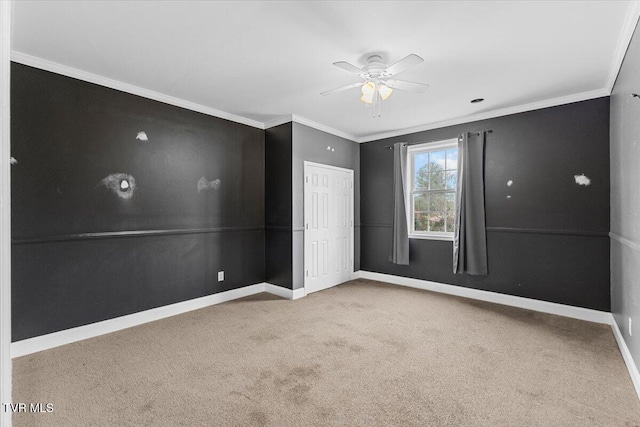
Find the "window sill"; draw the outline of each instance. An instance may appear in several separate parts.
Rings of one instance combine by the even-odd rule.
[[[433,240],[444,241],[449,241],[453,242],[455,236],[451,235],[446,235],[424,234],[410,234],[408,237],[411,239]]]

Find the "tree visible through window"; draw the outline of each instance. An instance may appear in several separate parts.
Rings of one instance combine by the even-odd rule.
[[[440,143],[411,146],[408,151],[409,159],[408,163],[411,176],[409,180],[410,188],[410,234],[415,236],[451,238],[455,229],[455,205],[457,178],[457,162],[458,158],[457,139]]]

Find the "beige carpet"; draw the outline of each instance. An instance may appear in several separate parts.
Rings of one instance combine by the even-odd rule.
[[[609,326],[358,279],[292,302],[263,294],[207,308],[14,360],[14,402],[54,402],[53,413],[14,415],[14,426],[159,426],[268,425],[272,426],[341,425],[364,426],[389,425],[420,426],[640,426],[640,404]]]

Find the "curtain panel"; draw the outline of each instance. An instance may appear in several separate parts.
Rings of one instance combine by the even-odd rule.
[[[453,272],[457,274],[484,275],[488,273],[485,212],[484,183],[484,166],[485,132],[467,133],[458,136],[458,175],[456,199],[456,222],[453,249]]]
[[[394,180],[393,193],[394,203],[391,252],[389,259],[393,264],[405,265],[409,265],[409,243],[405,199],[405,192],[409,190],[405,188],[405,184],[407,155],[407,143],[395,143],[393,147],[394,155]]]

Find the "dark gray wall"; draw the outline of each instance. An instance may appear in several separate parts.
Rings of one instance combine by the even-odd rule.
[[[422,279],[607,311],[610,309],[609,282],[609,98],[597,99],[464,124],[365,143],[361,147],[361,269],[365,270]],[[453,138],[466,131],[474,132],[489,129],[494,131],[487,136],[485,158],[485,186],[489,273],[487,277],[481,278],[452,274],[452,242],[410,239],[411,260],[409,266],[397,266],[388,261],[391,238],[392,208],[393,152],[384,147],[397,142],[425,142]],[[592,180],[590,186],[578,186],[573,177],[583,173]],[[509,180],[513,181],[512,187],[506,186]]]
[[[640,277],[640,192],[637,187],[640,182],[640,98],[632,97],[631,93],[640,94],[640,35],[636,28],[611,95],[611,257],[611,285],[612,313],[636,364],[640,363]],[[633,320],[634,336],[629,335],[628,318]]]
[[[293,255],[292,240],[292,123],[289,122],[265,131],[265,199],[266,253],[266,282],[293,289],[293,274],[292,259]]]
[[[358,143],[297,123],[293,123],[293,186],[292,190],[293,210],[293,289],[304,287],[304,164],[304,160],[354,170],[354,271],[360,270],[360,148]],[[327,146],[333,147],[336,151],[328,151]]]
[[[12,167],[12,291],[13,341],[24,339],[264,281],[264,176],[264,131],[22,65],[12,64],[12,154],[19,162]],[[131,199],[123,199],[100,182],[113,172],[133,175],[137,186]],[[221,179],[220,188],[197,191],[197,181],[203,176],[210,181]],[[146,131],[148,142],[135,139],[139,131]],[[225,282],[217,282],[216,272],[225,270]]]

